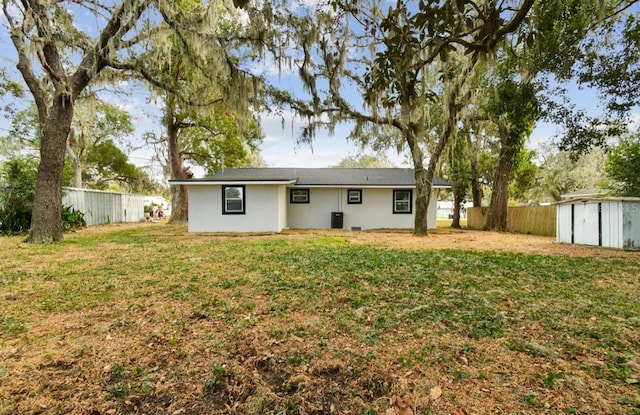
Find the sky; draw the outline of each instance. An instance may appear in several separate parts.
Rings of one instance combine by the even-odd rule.
[[[261,147],[261,156],[269,167],[328,167],[337,164],[346,157],[363,154],[359,146],[345,139],[349,133],[349,125],[343,125],[336,128],[334,135],[330,136],[326,131],[319,131],[312,145],[300,145],[296,143],[300,120],[290,113],[285,113],[284,126],[281,118],[265,115],[261,115],[261,123],[264,135],[264,140]],[[134,117],[134,122],[137,128],[132,138],[138,148],[129,153],[131,161],[140,166],[148,164],[153,154],[151,150],[142,146],[141,138],[144,133],[150,131],[160,134],[163,129],[158,115],[162,103],[149,101],[148,97],[143,94],[132,94],[128,96],[121,96],[108,98],[130,112]],[[0,15],[0,24],[4,27],[0,32],[0,43],[8,46],[0,49],[0,65],[7,67],[15,67],[15,53],[8,38],[5,17]],[[534,148],[544,141],[549,141],[558,131],[556,126],[546,123],[538,123],[529,141],[528,146]],[[598,96],[592,91],[579,90],[576,86],[571,86],[570,91],[573,101],[579,103],[581,107],[594,108],[598,105]],[[402,167],[411,167],[406,154],[398,154],[393,149],[386,152],[387,158],[396,165]],[[0,135],[4,135],[8,125],[6,120],[0,118]],[[196,177],[201,177],[205,173],[200,169],[195,169]],[[636,111],[635,120],[640,119],[640,111]],[[363,153],[374,154],[371,150],[365,149]],[[275,76],[276,70],[271,70],[271,76]]]

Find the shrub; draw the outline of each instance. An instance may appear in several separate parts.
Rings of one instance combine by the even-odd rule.
[[[37,171],[37,161],[33,159],[23,158],[13,158],[4,163],[0,172],[0,233],[9,234],[27,231],[30,227],[31,215],[35,190],[35,186]]]
[[[72,207],[66,206],[62,206],[62,225],[64,231],[69,231],[78,228],[85,227],[87,226],[86,221],[84,218],[84,213]]]
[[[32,212],[34,201],[36,179],[38,167],[38,161],[30,158],[12,158],[5,162],[0,170],[0,234],[11,234],[25,232],[30,229]],[[83,213],[70,207],[63,206],[62,213],[62,227],[66,231],[87,225]]]

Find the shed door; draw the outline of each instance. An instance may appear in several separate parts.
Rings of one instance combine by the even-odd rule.
[[[599,245],[599,220],[598,203],[576,203],[574,206],[574,243],[590,245]]]

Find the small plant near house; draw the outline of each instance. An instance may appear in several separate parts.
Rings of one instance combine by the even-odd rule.
[[[15,334],[26,330],[27,326],[22,319],[9,316],[5,316],[0,319],[1,324],[0,326],[6,333],[11,334]]]
[[[526,394],[523,398],[524,402],[531,406],[535,406],[538,405],[538,398],[536,394],[534,393],[530,394]]]
[[[108,392],[116,398],[119,399],[123,399],[128,395],[129,391],[129,389],[127,385],[123,383],[119,382],[117,383],[111,384],[107,386],[107,388]]]
[[[206,380],[204,386],[204,393],[214,393],[220,390],[224,385],[224,379],[225,371],[224,367],[218,365],[214,365],[211,370],[211,374]]]
[[[545,388],[550,389],[553,387],[556,380],[563,378],[563,375],[560,373],[556,373],[552,371],[549,371],[547,375],[543,382],[545,387]]]
[[[64,231],[69,231],[87,226],[84,213],[72,207],[68,206],[62,206],[62,226]]]
[[[110,370],[111,375],[115,377],[119,377],[123,375],[125,373],[125,369],[124,366],[119,363],[113,363],[110,367],[109,372]]]

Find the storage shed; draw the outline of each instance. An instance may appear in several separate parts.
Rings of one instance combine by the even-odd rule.
[[[557,242],[570,243],[625,249],[640,249],[640,198],[578,198],[564,201],[557,204],[556,234]]]

